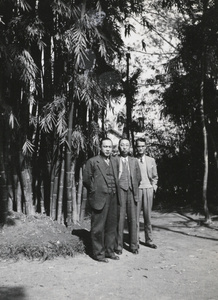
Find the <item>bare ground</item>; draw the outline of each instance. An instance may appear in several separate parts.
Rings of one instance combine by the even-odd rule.
[[[1,260],[0,265],[0,300],[54,300],[67,299],[78,300],[82,299],[93,300],[108,299],[119,300],[123,299],[127,300],[134,299],[165,300],[175,299],[180,300],[218,300],[218,217],[214,216],[210,225],[204,224],[202,216],[187,213],[183,214],[174,212],[164,213],[154,211],[153,216],[154,239],[159,248],[151,249],[141,245],[139,255],[134,255],[126,248],[118,261],[111,260],[108,264],[96,262],[89,255],[89,231],[83,228],[76,227],[73,232],[74,238],[82,238],[86,246],[86,254],[79,254],[74,257],[64,258],[60,257],[52,260],[41,261],[21,259],[16,262],[9,260]],[[141,240],[144,240],[143,232],[141,232]]]

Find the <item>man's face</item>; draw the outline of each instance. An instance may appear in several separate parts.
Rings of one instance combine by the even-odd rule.
[[[112,142],[109,140],[104,140],[102,143],[101,148],[101,152],[103,156],[108,157],[111,155],[112,151]]]
[[[137,147],[137,151],[140,156],[142,156],[144,154],[145,150],[145,142],[139,141],[138,140],[136,147]]]
[[[121,156],[125,157],[129,154],[130,148],[130,142],[126,139],[124,139],[120,141],[119,149],[120,151]]]

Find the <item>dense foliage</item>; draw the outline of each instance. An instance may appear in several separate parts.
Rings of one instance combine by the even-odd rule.
[[[82,186],[82,170],[85,160],[90,156],[98,152],[98,140],[104,133],[98,124],[98,120],[103,116],[109,94],[119,83],[119,75],[111,65],[114,56],[122,56],[122,47],[123,43],[120,34],[120,25],[129,14],[138,14],[142,9],[141,1],[101,1],[71,0],[67,1],[57,0],[10,0],[0,2],[1,17],[0,22],[0,61],[1,65],[0,76],[0,87],[1,131],[0,135],[1,173],[1,205],[2,219],[4,219],[8,209],[33,215],[35,211],[48,214],[54,219],[69,224],[77,221],[85,209],[85,192]],[[82,197],[84,206],[81,208]]]
[[[0,171],[1,221],[5,220],[8,209],[30,215],[36,212],[44,213],[61,223],[71,224],[84,217],[86,205],[86,192],[82,184],[83,167],[87,158],[98,153],[99,138],[107,134],[105,127],[105,113],[107,106],[121,96],[125,98],[127,111],[119,114],[118,118],[125,124],[124,131],[133,141],[138,132],[148,138],[148,151],[157,158],[160,177],[160,187],[158,197],[160,201],[168,201],[175,198],[188,202],[201,202],[203,189],[203,202],[207,218],[207,195],[210,204],[215,203],[218,191],[216,187],[218,162],[217,157],[218,138],[217,133],[217,31],[217,5],[215,1],[167,1],[109,0],[1,0],[0,5],[0,133]],[[165,72],[150,59],[150,64],[155,76],[144,81],[140,79],[144,66],[139,64],[136,56],[132,70],[122,68],[122,59],[128,63],[131,47],[126,50],[121,33],[121,27],[127,36],[135,30],[130,17],[138,17],[141,24],[148,31],[142,40],[142,52],[147,54],[147,38],[152,38],[153,52],[156,48],[162,52],[163,44],[167,42],[174,51],[165,56]],[[167,27],[158,20],[167,20],[168,14],[161,14],[161,8],[168,12],[174,9],[178,9],[183,18],[178,18],[177,27],[171,11],[169,36],[173,36],[178,33],[179,45],[174,46],[164,35]],[[154,123],[158,116],[153,114],[152,123],[147,115],[161,107],[163,116],[167,116],[167,126],[164,122],[157,128]],[[140,93],[139,84],[146,86],[147,92],[137,99],[136,95]],[[152,95],[150,103],[147,94]]]
[[[217,15],[217,5],[215,1],[193,1],[187,3],[180,0],[180,10],[182,1],[183,5],[189,13],[189,22],[183,24],[180,29],[180,43],[177,57],[170,61],[168,65],[168,78],[172,82],[163,95],[164,105],[164,113],[170,116],[172,120],[180,126],[184,128],[186,137],[183,147],[183,152],[186,157],[186,164],[185,168],[189,171],[187,174],[188,183],[187,188],[190,199],[200,206],[202,197],[203,198],[205,214],[208,219],[207,200],[211,206],[216,205],[218,192],[216,183],[218,179],[217,166],[217,148],[218,150],[217,121],[217,83],[218,75],[217,60],[218,56],[217,47],[217,30],[218,26]],[[175,4],[173,0],[170,4]]]

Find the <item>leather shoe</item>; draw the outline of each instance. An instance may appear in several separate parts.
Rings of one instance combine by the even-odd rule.
[[[138,249],[134,249],[130,251],[134,254],[138,254],[139,253]]]
[[[108,258],[114,260],[119,260],[120,259],[117,255],[113,254],[115,255],[105,256]]]
[[[106,258],[97,258],[96,261],[101,262],[108,263],[110,261]]]
[[[149,243],[145,243],[145,246],[155,249],[158,247],[154,244]]]
[[[115,250],[114,252],[119,255],[122,255],[122,250]]]

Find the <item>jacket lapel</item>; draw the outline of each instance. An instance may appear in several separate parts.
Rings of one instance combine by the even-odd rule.
[[[103,177],[104,177],[104,178],[107,183],[107,179],[106,172],[105,163],[102,157],[100,155],[99,157],[98,155],[97,160],[96,162],[98,167],[101,172]]]
[[[151,179],[150,173],[151,167],[150,161],[146,155],[145,156],[146,167],[148,178]]]
[[[116,170],[117,166],[117,163],[115,159],[111,159],[110,162],[111,162],[112,170],[115,178],[115,182],[117,179],[117,174]],[[118,160],[119,162],[121,161],[119,160]]]

